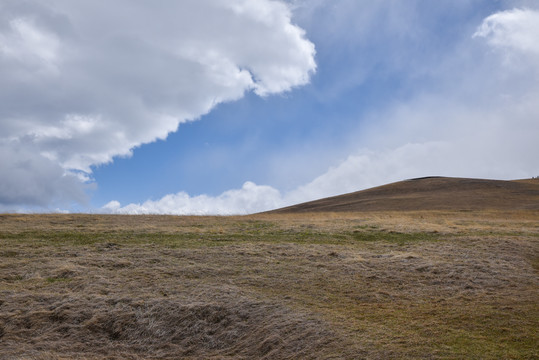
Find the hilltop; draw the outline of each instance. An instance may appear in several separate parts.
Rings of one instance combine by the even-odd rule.
[[[515,180],[511,181],[442,177],[425,177],[402,181],[360,191],[299,204],[275,210],[269,213],[337,212],[394,211],[439,210],[484,210],[488,209],[497,210],[539,210],[539,179]]]

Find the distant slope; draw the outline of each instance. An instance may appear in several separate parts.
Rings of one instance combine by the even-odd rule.
[[[365,190],[333,197],[326,198],[271,211],[270,213],[299,213],[303,212],[382,211],[437,210],[512,209],[539,209],[539,179],[531,179],[510,181],[441,177],[426,177],[398,182]]]

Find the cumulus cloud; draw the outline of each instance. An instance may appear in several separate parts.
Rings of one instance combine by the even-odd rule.
[[[0,7],[0,143],[13,156],[19,156],[11,145],[22,144],[32,150],[27,172],[0,173],[1,189],[10,189],[24,183],[23,174],[40,171],[35,164],[46,163],[58,169],[44,178],[41,192],[18,198],[6,193],[0,193],[0,199],[10,198],[10,204],[47,205],[45,190],[50,186],[55,187],[54,195],[62,188],[55,185],[72,176],[66,175],[69,171],[90,174],[92,167],[109,162],[116,156],[129,156],[134,147],[165,138],[183,122],[197,119],[220,103],[240,99],[247,90],[262,96],[283,92],[307,83],[316,66],[314,59],[314,45],[306,39],[304,31],[292,23],[289,7],[282,2],[266,0],[204,0],[187,2],[167,1],[153,2],[124,0],[108,3],[85,0],[81,1],[57,0],[44,3],[36,0],[3,0]],[[23,162],[30,154],[13,160]],[[25,189],[21,188],[14,193],[22,193]]]
[[[118,201],[111,201],[103,207],[103,211],[107,212],[123,214],[166,214],[189,215],[201,215],[218,214],[222,215],[241,214],[247,214],[257,212],[263,210],[276,208],[284,206],[285,202],[279,191],[269,186],[263,186],[257,185],[251,182],[245,182],[241,189],[228,190],[220,195],[215,197],[205,195],[191,196],[184,192],[180,192],[176,194],[169,194],[156,201],[149,200],[141,204],[130,204],[123,207]]]

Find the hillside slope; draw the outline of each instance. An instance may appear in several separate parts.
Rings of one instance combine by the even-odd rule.
[[[365,190],[295,205],[271,211],[273,213],[329,212],[356,211],[399,211],[422,210],[468,210],[491,209],[539,209],[539,179],[533,179],[509,181],[460,178],[436,177],[425,177],[398,182]]]

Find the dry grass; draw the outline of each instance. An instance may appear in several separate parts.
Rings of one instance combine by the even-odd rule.
[[[539,211],[425,212],[342,213],[216,217],[58,215],[0,215],[0,359],[100,359],[255,358],[278,359],[312,358],[379,359],[538,358],[539,331]]]
[[[493,209],[504,210],[539,210],[539,179],[528,179],[513,181],[441,177],[426,177],[416,179],[406,180],[360,191],[294,205],[284,208],[270,211],[270,213],[334,212],[397,211],[436,210],[444,210],[448,211]]]

